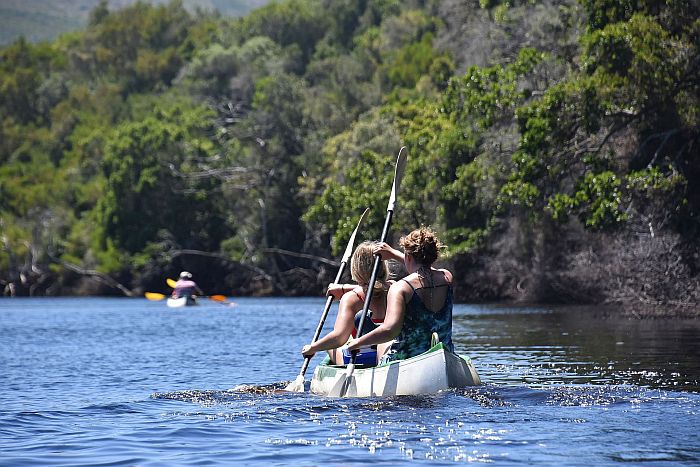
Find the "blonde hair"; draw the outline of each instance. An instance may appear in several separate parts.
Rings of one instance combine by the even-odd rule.
[[[400,245],[403,249],[405,254],[410,254],[420,265],[430,266],[438,259],[440,252],[444,247],[435,234],[429,227],[419,227],[400,239]]]
[[[368,284],[371,278],[373,264],[375,258],[374,249],[379,243],[371,241],[365,241],[356,247],[351,259],[351,275],[354,281],[360,284]],[[377,280],[373,289],[383,290],[387,290],[386,283],[389,276],[389,270],[386,261],[381,261],[381,265],[376,278]]]

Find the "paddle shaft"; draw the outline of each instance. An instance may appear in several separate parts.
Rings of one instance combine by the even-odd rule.
[[[396,163],[393,184],[387,208],[387,213],[381,235],[380,242],[385,242],[386,240],[393,215],[401,181],[406,162],[405,145],[399,151]],[[374,287],[382,259],[380,255],[376,255],[373,266],[371,277],[368,286],[359,323],[356,334],[357,338],[361,338],[363,326],[369,309]],[[355,368],[355,364],[359,349],[351,353],[351,360],[347,367],[345,379],[339,381],[331,391],[330,395],[340,397],[344,397],[349,387],[353,373]]]
[[[400,149],[397,158],[393,184],[387,208],[387,213],[381,235],[380,239],[380,243],[385,242],[388,235],[389,228],[391,224],[406,161],[405,146]],[[359,324],[357,330],[357,338],[361,337],[364,324],[369,308],[377,275],[382,261],[380,255],[376,255],[370,280],[364,302]],[[353,369],[359,349],[351,353],[351,368]],[[348,377],[353,373],[350,370]]]
[[[332,295],[327,297],[326,303],[319,322],[313,337],[312,342],[313,343],[317,341],[320,335],[326,319],[329,313],[333,299]],[[335,284],[340,283],[342,276],[347,264],[347,261],[342,261],[340,265],[339,269],[334,281]],[[309,365],[309,363],[312,357],[308,355],[305,359],[299,374],[302,376],[304,375]]]
[[[362,312],[356,333],[357,338],[361,337],[364,323],[368,312],[376,280],[381,264],[382,259],[380,255],[376,255],[375,257],[371,276],[364,302]],[[387,214],[380,239],[380,242],[385,242],[388,235],[388,231],[393,217],[393,209],[387,210]],[[352,352],[352,364],[355,364],[357,354],[359,353],[359,350]]]
[[[366,294],[362,312],[356,335],[358,339],[362,334],[363,325],[369,308],[377,275],[382,261],[380,256],[376,254],[370,280]],[[354,372],[355,364],[359,349],[351,353],[351,361],[347,366],[347,374],[341,385],[337,394],[333,394],[335,387],[331,390],[331,395],[339,397],[344,397],[351,381],[351,377]],[[393,210],[390,204],[381,236],[381,242],[385,242],[393,214]]]
[[[352,253],[356,237],[363,220],[369,209],[368,207],[361,215],[355,228],[351,235],[342,258],[337,274],[334,281],[334,285],[340,283],[343,274],[347,264],[350,260]],[[327,299],[324,309],[314,335],[312,342],[312,344],[317,341],[319,337],[328,314],[334,297],[331,294]],[[311,357],[312,356],[306,356],[298,378],[302,379],[308,367]]]

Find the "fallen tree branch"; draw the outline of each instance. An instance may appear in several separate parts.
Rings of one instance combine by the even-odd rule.
[[[170,255],[173,259],[179,256],[184,255],[200,256],[214,258],[225,262],[231,264],[237,265],[263,276],[266,280],[272,281],[272,277],[265,271],[257,267],[235,261],[223,255],[199,250],[185,249],[180,249],[178,250],[170,250]]]
[[[74,264],[53,256],[49,254],[50,258],[65,268],[84,276],[88,276],[92,279],[98,282],[117,289],[123,292],[125,296],[131,297],[133,296],[133,292],[117,281],[108,275],[95,270],[86,269]]]
[[[262,250],[265,253],[276,253],[278,254],[296,257],[317,261],[337,267],[341,264],[336,261],[321,257],[313,255],[295,252],[277,248],[266,248]]]

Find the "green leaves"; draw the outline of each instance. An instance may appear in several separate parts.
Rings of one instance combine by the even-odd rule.
[[[580,217],[587,227],[598,229],[614,226],[628,217],[621,208],[621,194],[620,190],[621,182],[613,172],[604,172],[599,174],[587,173],[579,184],[578,189],[574,196],[574,207],[581,207]]]
[[[317,7],[316,2],[305,0],[291,0],[284,2],[273,2],[251,12],[248,16],[241,18],[236,26],[241,32],[243,37],[266,36],[270,38],[282,47],[297,46],[305,63],[312,54],[315,44],[324,34],[330,20],[323,13],[323,9]]]
[[[612,149],[606,148],[606,143],[624,128],[632,129],[635,121],[643,122],[642,128],[673,124],[673,106],[678,83],[682,81],[683,60],[677,52],[678,44],[655,18],[639,13],[631,14],[623,22],[609,22],[609,18],[620,18],[616,7],[609,4],[609,9],[592,23],[602,25],[583,38],[583,73],[573,75],[564,82],[549,88],[542,97],[519,109],[517,113],[521,134],[519,148],[513,158],[515,169],[506,190],[502,190],[503,200],[515,204],[524,204],[539,210],[543,208],[556,220],[565,221],[575,212],[587,228],[602,229],[616,226],[630,218],[628,212],[621,209],[624,194],[625,167],[614,166]],[[533,198],[534,192],[522,189],[524,183],[536,184],[541,192]],[[589,1],[588,8],[595,8]]]
[[[393,175],[395,158],[393,154],[400,144],[396,126],[391,115],[374,112],[363,117],[347,132],[330,139],[324,148],[326,174],[322,183],[323,188],[304,215],[304,220],[321,226],[323,231],[331,235],[334,253],[340,252],[356,224],[358,215],[368,206],[371,210],[364,224],[362,236],[366,238],[379,238]],[[406,199],[402,190],[399,202],[402,211]],[[410,186],[404,177],[403,187]],[[411,158],[409,150],[409,162]]]
[[[526,89],[520,86],[520,79],[532,71],[534,67],[544,59],[544,55],[532,49],[523,49],[519,52],[518,59],[513,63],[506,66],[496,66],[484,68],[472,66],[462,78],[453,80],[445,93],[444,107],[446,112],[451,113],[461,124],[473,126],[483,130],[497,123],[500,118],[509,118],[515,106],[523,102],[530,92]]]
[[[672,39],[667,31],[653,18],[640,14],[634,14],[628,22],[611,24],[602,29],[594,32],[585,38],[584,53],[586,57],[586,69],[600,74],[600,80],[604,80],[603,73],[618,76],[624,80],[619,83],[630,91],[629,98],[638,105],[652,104],[659,105],[661,96],[672,94],[682,75],[682,56],[677,53],[682,46],[678,41]]]
[[[97,208],[101,226],[101,244],[107,246],[111,240],[115,247],[134,254],[139,251],[164,228],[182,242],[188,241],[193,233],[202,231],[216,221],[216,217],[199,220],[198,212],[211,209],[211,201],[202,195],[212,188],[208,179],[199,180],[186,177],[194,168],[189,162],[196,157],[209,157],[208,150],[211,146],[204,141],[198,142],[208,128],[206,121],[209,114],[206,109],[194,107],[184,107],[189,103],[176,101],[172,103],[164,102],[142,120],[120,124],[110,135],[105,146],[104,173],[107,183],[107,189]],[[201,239],[197,242],[207,243]]]

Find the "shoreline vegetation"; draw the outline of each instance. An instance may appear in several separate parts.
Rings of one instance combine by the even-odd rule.
[[[379,237],[397,148],[407,145],[409,155],[390,243],[419,225],[430,225],[449,246],[443,262],[456,272],[456,300],[465,303],[598,304],[605,313],[640,318],[700,316],[700,9],[696,1],[620,3],[612,0],[518,1],[354,1],[288,0],[265,5],[240,18],[186,9],[180,1],[154,5],[139,2],[113,11],[104,0],[90,12],[86,28],[35,44],[22,39],[0,48],[0,288],[6,296],[115,295],[142,296],[145,291],[169,293],[165,279],[190,270],[204,291],[232,296],[321,295],[333,276],[340,250],[366,206],[371,210],[358,240]]]

